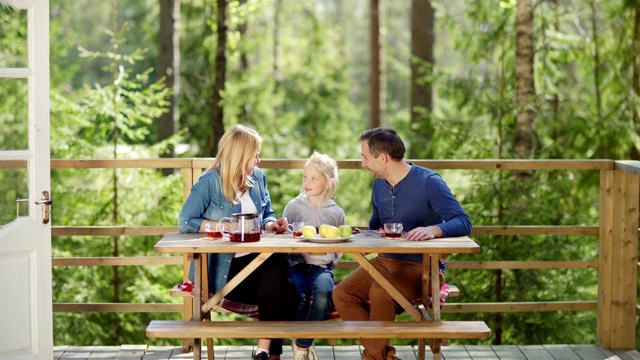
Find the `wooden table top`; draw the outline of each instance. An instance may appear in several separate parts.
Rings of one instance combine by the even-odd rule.
[[[387,239],[383,237],[354,234],[350,239],[340,242],[313,242],[305,239],[295,238],[290,234],[263,234],[260,241],[251,243],[240,243],[230,242],[228,237],[218,240],[208,239],[205,234],[193,233],[168,233],[155,245],[154,250],[159,253],[243,253],[248,252],[271,253],[298,253],[302,252],[311,253],[341,252],[346,253],[388,253],[423,254],[480,253],[480,246],[467,236],[459,237],[441,238],[424,241],[410,241],[403,238],[397,239]]]

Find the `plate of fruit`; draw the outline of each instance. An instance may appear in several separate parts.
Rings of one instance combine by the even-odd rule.
[[[302,233],[302,237],[309,242],[324,243],[331,243],[348,241],[352,236],[352,227],[349,225],[341,225],[338,227],[326,224],[321,224],[317,230],[314,226],[304,226]]]

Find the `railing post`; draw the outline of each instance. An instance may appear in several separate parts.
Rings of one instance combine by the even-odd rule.
[[[183,202],[185,202],[190,193],[194,183],[197,181],[197,178],[194,179],[194,165],[192,160],[190,168],[183,168]],[[187,321],[191,319],[193,312],[193,298],[186,296],[188,297],[183,297],[183,320]],[[183,282],[188,281],[188,277],[190,265],[190,262],[187,255],[183,255]],[[182,353],[190,352],[193,345],[193,339],[182,339]]]
[[[616,165],[616,170],[602,170],[600,180],[600,229],[599,250],[597,342],[599,346],[605,349],[635,349],[636,325],[637,280],[638,242],[638,210],[640,199],[640,185],[639,176],[633,173],[622,171]],[[636,162],[637,169],[640,169],[640,162]]]

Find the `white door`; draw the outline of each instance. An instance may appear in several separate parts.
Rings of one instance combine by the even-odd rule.
[[[46,205],[35,204],[42,199],[43,192],[50,193],[49,56],[49,0],[0,0],[0,10],[9,15],[11,26],[6,26],[2,31],[10,31],[16,23],[20,24],[17,38],[24,39],[24,44],[17,42],[0,54],[0,90],[6,90],[0,96],[0,102],[15,104],[10,109],[10,113],[0,114],[0,123],[3,139],[0,143],[0,171],[5,172],[4,182],[12,184],[21,198],[29,198],[22,205],[23,209],[17,213],[14,203],[8,205],[6,199],[1,200],[0,212],[3,220],[0,225],[0,359],[44,359],[49,360],[53,357],[51,254],[51,222],[45,223],[43,211]],[[7,220],[7,212],[11,212],[17,217]],[[8,11],[6,4],[14,9]]]

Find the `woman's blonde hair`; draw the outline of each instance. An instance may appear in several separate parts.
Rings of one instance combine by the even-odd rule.
[[[333,198],[335,194],[339,182],[338,167],[337,162],[326,154],[322,154],[315,151],[313,153],[306,163],[305,167],[312,165],[321,172],[328,183],[328,186],[324,193],[324,197],[325,201]],[[304,184],[301,188],[301,193],[304,193]]]
[[[249,163],[255,161],[256,156],[260,150],[261,146],[263,140],[256,130],[247,126],[238,124],[233,126],[226,131],[220,140],[218,146],[218,151],[213,163],[206,171],[213,170],[220,172],[221,185],[224,196],[231,203],[237,204],[239,199],[246,190],[254,185],[250,175],[245,173],[245,169]]]

